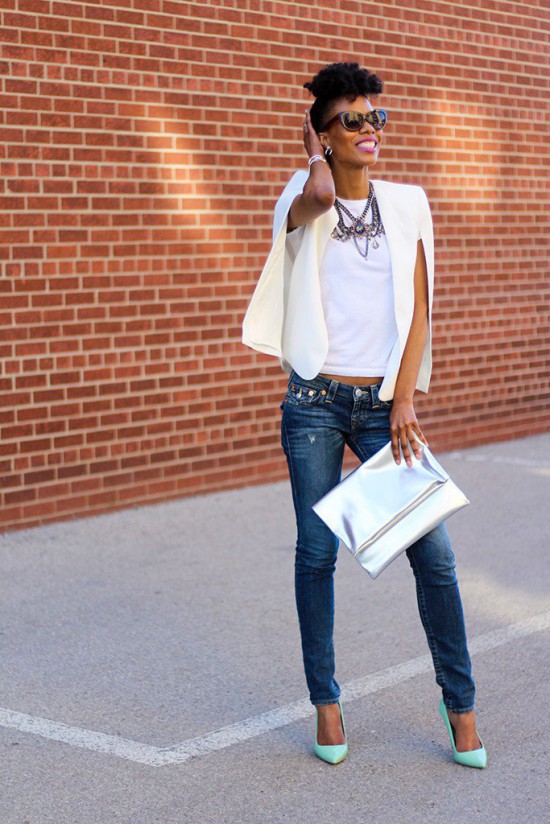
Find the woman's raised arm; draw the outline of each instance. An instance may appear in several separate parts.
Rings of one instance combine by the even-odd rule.
[[[312,221],[328,210],[333,206],[335,198],[335,188],[332,173],[329,165],[326,161],[318,160],[311,164],[308,179],[305,184],[303,192],[296,196],[290,208],[287,227],[287,231]],[[306,117],[304,125],[304,146],[309,158],[317,154],[323,156],[324,151],[317,134],[312,126],[309,111],[306,111]]]

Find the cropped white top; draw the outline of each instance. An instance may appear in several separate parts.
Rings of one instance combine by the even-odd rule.
[[[329,237],[321,261],[319,271],[322,306],[328,333],[328,353],[320,371],[328,374],[384,376],[391,353],[398,339],[398,330],[395,316],[391,256],[385,232],[376,238],[376,244],[370,239],[367,258],[362,258],[352,238],[345,242]],[[290,256],[295,258],[301,242],[305,226],[300,226],[287,234],[286,243]],[[353,215],[362,215],[367,199],[355,200],[338,198]],[[365,218],[366,223],[372,222],[372,210],[370,207]],[[360,246],[364,251],[365,239],[361,239]]]
[[[321,290],[321,264],[331,233],[338,223],[338,213],[334,206],[314,220],[296,230],[297,252],[291,254],[291,244],[286,242],[289,210],[296,195],[302,192],[309,175],[307,170],[298,170],[292,176],[275,205],[272,234],[272,246],[253,293],[242,324],[242,343],[257,351],[278,357],[282,368],[288,373],[293,369],[305,379],[313,378],[321,371],[329,356],[329,338]],[[379,396],[383,401],[392,399],[402,357],[413,318],[415,302],[414,276],[420,235],[426,261],[428,285],[428,331],[415,388],[427,393],[432,369],[431,335],[434,280],[434,249],[433,226],[429,203],[425,192],[420,186],[373,179],[373,185],[390,252],[393,284],[394,313],[398,334],[387,364]],[[367,353],[362,351],[363,363],[367,365]]]

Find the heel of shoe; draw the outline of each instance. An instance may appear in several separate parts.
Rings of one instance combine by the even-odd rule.
[[[455,762],[465,766],[480,768],[486,767],[487,763],[487,755],[486,750],[480,737],[481,748],[474,750],[458,752],[456,749],[454,734],[444,701],[441,699],[439,706],[439,712],[445,724],[453,751],[453,755]]]
[[[347,736],[342,706],[340,700],[338,700],[340,715],[346,743],[338,745],[321,745],[317,743],[318,717],[318,713],[316,709],[315,754],[320,758],[330,764],[337,764],[344,760],[348,753]]]

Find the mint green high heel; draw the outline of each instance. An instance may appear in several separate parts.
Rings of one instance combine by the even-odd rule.
[[[447,728],[453,751],[454,761],[462,765],[479,768],[484,768],[487,764],[487,754],[483,743],[480,738],[481,747],[475,750],[465,751],[456,751],[454,731],[450,722],[444,701],[441,699],[439,706],[439,711]]]
[[[341,702],[339,699],[338,702],[342,726],[346,739],[346,743],[338,745],[321,745],[317,743],[318,717],[318,713],[316,709],[316,724],[315,747],[315,753],[318,757],[327,762],[332,764],[336,764],[344,760],[348,753],[347,736]]]

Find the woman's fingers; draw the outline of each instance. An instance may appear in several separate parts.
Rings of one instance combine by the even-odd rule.
[[[407,433],[405,428],[402,428],[400,432],[399,438],[402,452],[408,467],[412,467],[412,461],[409,449],[409,445],[407,437]]]
[[[396,428],[391,428],[391,446],[394,459],[397,464],[400,464],[401,460],[401,456],[399,444],[399,430]]]
[[[304,143],[309,153],[311,147],[310,145],[313,138],[318,138],[313,129],[311,122],[310,115],[308,110],[306,110],[305,115],[305,120],[303,125],[304,135]]]
[[[408,438],[413,451],[417,459],[421,459],[421,445],[422,441],[420,432],[415,432],[414,430],[410,429],[408,433]]]
[[[408,466],[412,467],[411,449],[417,459],[420,459],[422,455],[422,444],[428,445],[427,440],[420,430],[416,431],[410,427],[402,426],[391,431],[392,452],[396,463],[401,464],[401,452]]]
[[[308,155],[312,156],[314,154],[318,153],[322,155],[324,151],[317,134],[312,126],[309,110],[305,110],[305,120],[303,124],[304,145]]]
[[[306,109],[305,116],[305,120],[303,124],[304,145],[309,154],[310,131],[310,125],[309,114]]]
[[[428,442],[424,434],[418,429],[417,436],[422,442],[424,444],[427,446],[429,446]]]
[[[417,459],[422,459],[422,444],[428,445],[427,440],[420,429],[412,404],[407,401],[399,401],[394,403],[390,416],[390,431],[393,457],[398,465],[401,461],[401,451],[408,467],[412,467],[412,460],[411,449]]]

